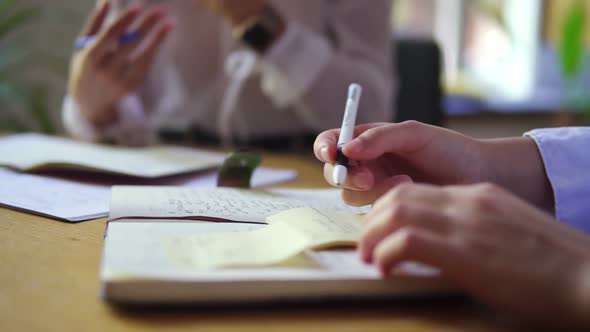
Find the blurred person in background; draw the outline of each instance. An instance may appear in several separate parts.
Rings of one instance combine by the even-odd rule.
[[[72,136],[87,141],[107,141],[131,145],[153,144],[160,129],[166,128],[188,133],[198,142],[251,144],[284,147],[308,138],[310,147],[317,132],[340,125],[348,85],[352,82],[363,84],[366,92],[359,118],[361,122],[390,121],[393,117],[392,100],[390,0],[374,0],[370,5],[358,0],[301,0],[297,1],[261,0],[196,0],[144,1],[104,0],[99,3],[86,24],[72,58],[68,90],[63,109],[64,126]]]

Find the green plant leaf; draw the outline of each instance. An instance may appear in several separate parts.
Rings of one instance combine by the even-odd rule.
[[[12,10],[17,1],[18,0],[0,0],[0,15],[4,14]]]
[[[50,115],[50,111],[48,107],[48,94],[47,87],[42,85],[37,85],[32,88],[29,95],[29,108],[32,116],[37,123],[41,131],[46,134],[55,134],[56,130]]]
[[[21,5],[18,0],[0,0],[0,40],[3,44],[0,48],[0,130],[19,131],[38,129],[46,133],[56,133],[56,127],[52,120],[49,104],[49,83],[33,83],[35,79],[31,74],[33,72],[38,74],[40,70],[46,69],[55,71],[54,75],[59,72],[67,72],[67,62],[50,55],[46,51],[40,52],[30,46],[29,34],[33,36],[28,30],[17,31],[31,23],[41,15],[41,7],[36,7]],[[34,72],[24,66],[34,66]],[[28,121],[34,121],[34,126]]]
[[[21,52],[20,54],[22,58],[18,63],[38,64],[39,69],[45,70],[53,76],[61,78],[66,78],[68,74],[69,62],[61,56],[57,56],[42,49],[35,49],[31,48],[28,52]],[[1,61],[0,59],[0,71],[2,70]]]
[[[0,82],[0,103],[3,104],[10,104],[15,102],[17,98],[14,97],[17,95],[16,89],[14,85],[8,82]]]
[[[20,102],[26,98],[27,90],[26,84],[11,76],[6,76],[6,73],[0,73],[0,90],[1,92],[0,97],[4,97],[4,101],[16,102]]]
[[[6,35],[30,22],[34,19],[40,16],[41,12],[39,8],[25,8],[17,10],[12,14],[7,17],[0,20],[0,38],[4,38]]]
[[[3,115],[0,119],[0,131],[7,132],[22,132],[27,131],[27,129],[25,125],[20,121],[14,117],[13,116],[9,116]]]
[[[561,38],[559,46],[559,50],[561,69],[562,73],[566,79],[572,79],[580,72],[584,56],[584,35],[586,23],[586,10],[584,1],[578,0],[568,9],[561,32]]]
[[[11,71],[18,70],[18,66],[22,65],[24,55],[24,51],[14,48],[9,47],[5,47],[0,50],[0,71]]]
[[[15,115],[12,110],[20,105],[23,100],[22,93],[19,86],[12,81],[0,80],[0,131],[19,132],[23,131],[27,128],[22,121],[17,117]]]

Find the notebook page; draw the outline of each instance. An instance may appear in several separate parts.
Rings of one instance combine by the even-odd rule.
[[[195,235],[216,234],[234,232],[248,232],[267,227],[263,225],[232,223],[190,223],[171,220],[160,220],[156,222],[117,222],[109,224],[104,246],[104,257],[102,261],[101,276],[102,280],[128,280],[138,278],[150,278],[172,280],[223,280],[227,281],[244,280],[290,280],[302,278],[315,279],[347,279],[351,278],[378,279],[380,274],[375,267],[363,264],[354,249],[345,249],[345,251],[322,251],[310,253],[314,258],[304,259],[296,264],[275,265],[263,268],[223,269],[204,269],[195,268],[194,259],[187,250],[177,256],[171,256],[167,243],[169,238]],[[332,254],[337,255],[338,260],[333,264],[328,263]],[[315,256],[321,254],[321,265],[315,262]],[[306,258],[307,252],[301,257]],[[349,262],[344,265],[342,261]]]
[[[106,233],[101,271],[102,281],[113,280],[154,279],[189,281],[282,280],[304,279],[313,280],[327,279],[331,280],[346,279],[380,279],[380,274],[377,268],[361,261],[355,249],[340,249],[317,251],[308,251],[297,257],[299,260],[292,264],[278,264],[262,268],[218,269],[204,269],[195,268],[193,256],[188,252],[179,253],[179,257],[170,256],[170,251],[166,244],[169,238],[236,232],[248,232],[261,229],[267,226],[261,225],[230,223],[190,223],[171,220],[159,220],[159,222],[119,222],[110,224]],[[416,263],[402,263],[397,270],[400,274],[430,277],[440,274],[437,270]]]
[[[208,189],[198,188],[134,186],[115,186],[112,191],[110,220],[117,220],[123,218],[195,219],[220,219],[228,221],[261,223],[265,223],[265,219],[272,215],[289,209],[305,207],[314,207],[322,210],[343,211],[361,213],[362,209],[348,207],[341,201],[338,191],[331,190],[329,195],[325,190],[318,190],[316,195],[314,190],[306,190],[305,200],[297,190],[280,192],[223,188]]]
[[[126,175],[150,178],[159,177],[207,169],[221,165],[225,155],[186,148],[163,146],[140,148],[131,148],[85,143],[67,139],[36,134],[23,134],[5,137],[0,140],[0,164],[23,170],[40,168],[44,166],[71,167],[82,169],[96,170]]]

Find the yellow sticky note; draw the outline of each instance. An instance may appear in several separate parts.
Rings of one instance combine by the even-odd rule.
[[[247,232],[198,235],[169,239],[169,254],[186,257],[186,253],[190,251],[191,264],[201,268],[256,267],[278,264],[296,256],[308,249],[323,249],[333,247],[356,245],[362,226],[360,217],[354,214],[346,213],[333,213],[320,211],[312,208],[300,208],[286,211],[267,218],[268,225],[261,229]]]
[[[357,244],[362,228],[361,217],[355,214],[350,213],[332,212],[326,212],[311,208],[297,208],[282,212],[267,218],[269,225],[273,225],[285,224],[298,233],[304,235],[308,242],[307,244],[310,249],[323,249],[341,246],[353,246]]]

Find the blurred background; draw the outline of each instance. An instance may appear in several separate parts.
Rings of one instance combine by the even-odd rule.
[[[441,51],[441,63],[442,111],[445,115],[444,126],[478,137],[519,135],[530,128],[590,123],[590,65],[587,46],[590,42],[590,26],[587,21],[590,10],[590,0],[395,0],[392,16],[392,40],[434,40]],[[0,131],[40,131],[50,133],[61,133],[59,118],[61,103],[67,85],[67,69],[73,41],[94,4],[95,0],[0,0]]]

